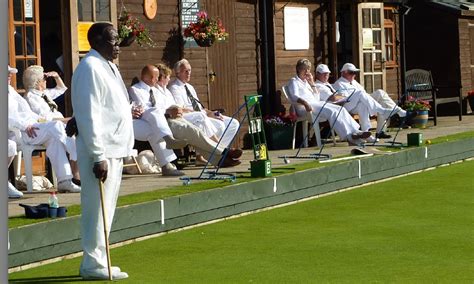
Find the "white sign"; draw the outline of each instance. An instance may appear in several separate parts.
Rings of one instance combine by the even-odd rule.
[[[363,49],[371,49],[374,47],[373,42],[373,32],[371,28],[363,28],[362,31]]]
[[[24,8],[25,18],[33,18],[33,0],[24,0]]]
[[[309,49],[309,13],[308,8],[300,7],[284,7],[284,42],[286,50],[302,50]]]

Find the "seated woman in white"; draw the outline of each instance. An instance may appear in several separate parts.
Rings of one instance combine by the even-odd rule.
[[[296,108],[299,116],[303,115],[303,112],[311,112],[313,120],[314,121],[319,113],[319,117],[328,121],[331,127],[333,127],[338,136],[343,140],[347,140],[351,144],[357,145],[362,143],[362,139],[366,139],[371,136],[371,132],[363,132],[359,131],[359,126],[347,111],[346,109],[335,104],[327,103],[321,101],[319,92],[314,82],[313,76],[310,71],[311,69],[311,62],[307,59],[301,59],[297,61],[296,68],[296,76],[290,79],[289,84],[288,82],[289,97],[292,102],[301,104],[304,108]]]
[[[27,92],[24,96],[30,107],[30,109],[40,117],[42,121],[53,121],[57,120],[63,122],[65,128],[65,124],[71,117],[65,118],[62,113],[58,111],[58,107],[54,100],[64,94],[67,88],[57,72],[49,72],[45,73],[43,67],[38,65],[31,65],[23,72],[23,83]],[[69,156],[71,168],[73,173],[73,180],[76,184],[80,184],[80,176],[77,164],[76,154]],[[76,149],[75,137],[66,137],[66,141],[70,146],[72,152],[76,152],[75,147]],[[56,88],[47,88],[46,83],[47,77],[54,78],[56,84]]]

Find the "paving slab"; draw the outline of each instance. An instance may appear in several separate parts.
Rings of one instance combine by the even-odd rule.
[[[443,117],[439,117],[438,124],[435,128],[431,120],[426,129],[402,129],[398,135],[396,141],[406,143],[408,133],[422,133],[424,140],[432,139],[438,137],[468,131],[474,131],[474,115],[465,115],[462,121],[459,121],[457,116]],[[182,185],[182,181],[176,177],[165,177],[160,174],[146,174],[142,175],[124,175],[120,192],[120,196],[136,193],[162,189],[171,186]],[[20,203],[31,205],[36,205],[40,203],[47,203],[49,192],[34,192],[32,193],[25,193],[24,197],[20,199],[10,199],[8,203],[9,217],[23,215],[24,213],[23,208],[18,205]],[[348,146],[347,142],[338,142],[335,147],[331,141],[324,146],[323,153],[338,156],[350,154],[354,146]],[[250,161],[253,160],[253,154],[251,150],[245,150],[241,159],[242,164],[236,167],[223,169],[220,171],[224,173],[243,172],[249,171]],[[277,157],[287,155],[295,155],[297,150],[286,150],[270,151],[269,154],[273,167],[286,166],[283,159]],[[76,204],[80,204],[80,193],[58,194],[60,206],[68,206]],[[186,167],[184,171],[188,177],[197,177],[202,170],[202,167]],[[319,148],[315,147],[303,148],[300,155],[307,155],[319,152]],[[308,162],[308,159],[290,159],[292,164]],[[186,193],[186,186],[183,186],[183,194]],[[389,133],[395,135],[394,130]]]

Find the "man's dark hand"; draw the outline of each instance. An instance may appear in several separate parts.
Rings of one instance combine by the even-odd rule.
[[[103,182],[107,179],[108,167],[107,161],[103,160],[105,161],[102,161],[94,163],[93,170],[94,175],[95,173],[96,178]]]
[[[78,135],[78,131],[76,122],[75,117],[72,117],[67,123],[65,128],[67,136],[72,137],[72,136],[76,136]]]

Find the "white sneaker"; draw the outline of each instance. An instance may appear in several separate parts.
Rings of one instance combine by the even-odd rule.
[[[353,138],[350,134],[349,136],[348,134],[347,139],[349,146],[360,146],[362,143],[362,139],[358,138]]]
[[[73,183],[71,179],[67,179],[69,180],[64,180],[59,182],[58,185],[58,192],[63,193],[76,193],[81,192],[81,187],[78,186]]]
[[[407,113],[406,111],[400,108],[399,108],[397,113],[399,116],[400,117],[406,117]]]
[[[364,140],[368,143],[375,143],[379,141],[379,139],[374,137],[374,135],[373,137],[372,135]]]
[[[9,181],[8,183],[8,197],[11,198],[19,198],[23,197],[23,193],[15,188]]]
[[[108,269],[106,268],[102,269],[88,270],[84,270],[80,271],[80,276],[85,280],[109,280]],[[122,272],[119,267],[112,267],[112,279],[115,280],[125,279],[129,277],[127,273],[126,272]]]

